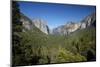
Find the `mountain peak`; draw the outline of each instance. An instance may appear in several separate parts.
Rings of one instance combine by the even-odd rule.
[[[63,35],[67,35],[71,33],[72,32],[76,31],[77,30],[86,28],[92,25],[94,25],[95,27],[96,23],[96,13],[95,12],[87,16],[81,21],[79,23],[71,22],[73,21],[69,22],[68,22],[64,25],[62,25],[54,29],[53,30],[53,34]]]

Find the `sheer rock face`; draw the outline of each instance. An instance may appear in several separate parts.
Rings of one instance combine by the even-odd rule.
[[[79,23],[75,23],[71,22],[72,23],[69,23],[65,25],[59,26],[59,27],[54,29],[53,32],[55,34],[66,35],[70,34],[70,33],[75,31],[79,29],[80,28],[80,24]]]
[[[25,32],[27,30],[34,30],[34,27],[36,27],[41,31],[46,34],[49,34],[49,27],[48,27],[46,22],[40,19],[35,19],[32,21],[26,16],[25,15],[21,13],[20,16],[22,17],[20,19],[23,25],[23,31]]]
[[[31,22],[33,22],[33,24],[43,32],[46,34],[49,34],[49,27],[48,27],[46,22],[43,20],[39,19],[35,19]]]
[[[91,26],[96,26],[96,13],[94,13],[86,17],[81,21],[79,23],[71,22],[67,23],[67,24],[60,26],[54,29],[53,30],[53,34],[55,34],[58,35],[56,34],[61,35],[67,35],[71,33],[76,31],[77,30],[83,29],[88,27]]]

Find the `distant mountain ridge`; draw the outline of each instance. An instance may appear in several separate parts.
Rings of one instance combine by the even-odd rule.
[[[93,25],[94,26],[96,26],[96,13],[92,13],[94,14],[89,15],[83,19],[83,20],[78,23],[72,22],[67,23],[69,24],[62,25],[54,29],[53,28],[53,33],[51,34],[58,35],[67,35],[71,33],[76,31],[77,30],[83,29]]]
[[[32,28],[36,27],[42,32],[46,34],[60,35],[67,35],[78,30],[88,28],[86,27],[92,26],[96,26],[96,13],[95,12],[87,16],[81,21],[77,23],[73,22],[70,22],[64,25],[58,26],[58,27],[53,29],[51,34],[51,29],[50,31],[48,24],[47,26],[47,22],[42,19],[38,19],[30,20],[28,17],[21,13],[21,19],[20,20],[22,21],[24,29],[23,30],[24,32],[27,28],[27,30],[35,30]]]
[[[62,35],[67,35],[71,33],[69,32],[73,32],[80,28],[80,24],[71,22],[70,23],[60,26],[54,29],[53,30],[53,34]]]

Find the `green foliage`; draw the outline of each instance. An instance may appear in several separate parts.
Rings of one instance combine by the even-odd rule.
[[[38,28],[34,28],[33,31],[31,31],[21,32],[20,35],[22,39],[20,42],[20,46],[21,52],[20,56],[15,57],[16,61],[20,61],[15,63],[19,65],[20,65],[41,64],[59,63],[72,62],[90,61],[90,60],[95,58],[95,31],[94,27],[93,29],[91,28],[78,31],[79,32],[74,33],[67,37],[63,36],[46,35],[39,30]],[[22,59],[24,58],[24,59],[22,62],[21,59]]]
[[[63,48],[59,47],[59,51],[57,56],[56,59],[57,57],[56,63],[69,62],[75,62],[82,61],[86,61],[86,58],[78,53],[77,54],[73,54],[73,53]]]

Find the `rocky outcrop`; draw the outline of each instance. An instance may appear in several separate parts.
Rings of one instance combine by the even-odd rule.
[[[46,34],[49,34],[49,27],[47,25],[46,21],[45,21],[41,19],[34,19],[32,22],[33,24],[43,32]]]
[[[80,24],[79,23],[69,22],[69,23],[58,27],[53,30],[53,34],[55,34],[66,35],[70,34],[70,33],[75,31],[80,28]]]
[[[96,13],[94,13],[84,18],[81,22],[81,29],[88,27],[93,25],[96,26]]]
[[[53,28],[53,33],[51,34],[62,35],[67,35],[71,33],[76,31],[77,30],[83,29],[88,27],[91,26],[96,26],[96,13],[94,13],[86,17],[81,21],[79,23],[71,22],[68,23],[64,25],[62,25],[54,29]]]
[[[23,31],[30,30],[32,30],[33,26],[32,22],[28,17],[21,13],[20,16],[20,20],[22,23],[23,27]]]

